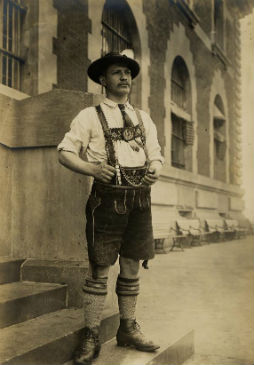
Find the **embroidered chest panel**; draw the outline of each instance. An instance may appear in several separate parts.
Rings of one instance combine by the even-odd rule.
[[[108,133],[113,141],[122,140],[129,141],[139,137],[142,137],[142,131],[139,125],[137,125],[132,127],[118,128],[110,128],[108,131]]]

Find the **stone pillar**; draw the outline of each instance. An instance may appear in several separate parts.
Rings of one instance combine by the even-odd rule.
[[[91,31],[88,35],[88,58],[91,63],[93,61],[101,56],[102,42],[102,34],[101,36],[102,26],[101,22],[102,20],[102,16],[105,0],[97,0],[96,2],[93,0],[88,0],[88,14],[91,24]],[[94,82],[88,78],[88,92],[97,93],[101,93],[102,87]]]
[[[234,38],[234,72],[234,100],[236,100],[232,104],[233,111],[235,116],[233,126],[233,137],[232,141],[233,161],[232,171],[233,179],[233,184],[241,185],[242,179],[242,163],[241,144],[242,140],[241,117],[241,64],[241,48],[240,29],[240,25],[238,20],[235,21]]]
[[[53,85],[57,83],[57,70],[56,55],[53,54],[53,38],[57,36],[57,12],[53,5],[53,0],[44,0],[39,2],[39,11],[38,34],[38,94],[52,90]]]
[[[88,35],[91,30],[91,22],[88,17],[88,0],[79,1],[67,0],[53,0],[54,7],[57,11],[58,20],[57,27],[57,36],[54,40],[54,53],[57,59],[57,87],[62,89],[87,91],[87,77],[86,70],[88,66]]]

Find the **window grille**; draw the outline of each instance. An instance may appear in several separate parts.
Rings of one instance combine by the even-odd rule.
[[[109,1],[107,1],[104,7],[102,18],[102,56],[111,51],[120,52],[126,49],[133,49],[130,35],[124,14],[124,5],[118,6],[117,3],[112,3],[111,5]]]
[[[172,109],[171,117],[172,123],[171,148],[171,162],[172,166],[183,169],[188,168],[188,162],[185,161],[187,156],[186,153],[190,153],[190,149],[186,150],[189,145],[193,145],[194,134],[193,133],[193,123],[186,119],[186,115],[190,115],[191,109],[190,99],[191,101],[189,74],[184,61],[179,55],[174,62],[171,77],[171,100],[177,107]]]
[[[21,30],[23,17],[25,13],[25,9],[22,4],[22,0],[0,0],[0,69],[0,82],[8,86],[16,89],[20,89],[20,78],[21,68],[23,61],[20,55]]]
[[[185,168],[184,147],[185,142],[184,137],[184,132],[183,134],[185,121],[183,119],[179,118],[173,114],[172,115],[172,129],[171,150],[171,160],[172,166],[183,169]]]
[[[171,98],[173,102],[177,104],[180,108],[186,110],[186,81],[187,75],[186,77],[186,72],[183,66],[183,62],[181,59],[177,58],[174,64],[172,73],[171,82]]]
[[[215,42],[223,51],[224,47],[224,28],[223,9],[223,1],[221,0],[215,0],[214,3],[214,24],[215,38]]]
[[[172,101],[176,103],[177,105],[183,109],[185,109],[185,91],[183,83],[180,82],[172,77],[171,82],[171,95]]]
[[[221,99],[219,95],[217,95],[215,99],[213,114],[214,138],[214,146],[216,159],[222,160],[223,161],[225,157],[226,150],[225,131],[225,121],[223,104]]]
[[[191,3],[194,1],[190,0],[185,0],[185,3],[191,8],[193,4]]]

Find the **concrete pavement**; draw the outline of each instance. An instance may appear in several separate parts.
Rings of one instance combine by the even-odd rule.
[[[174,251],[164,255],[157,255],[155,259],[150,262],[150,270],[141,270],[141,292],[138,303],[137,318],[145,332],[155,340],[166,336],[172,331],[195,329],[195,355],[185,364],[192,365],[221,365],[234,364],[245,365],[254,363],[254,251],[253,236],[239,240],[208,244],[201,247],[195,247],[182,251]]]

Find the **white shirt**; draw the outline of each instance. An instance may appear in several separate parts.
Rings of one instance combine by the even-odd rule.
[[[96,111],[94,107],[89,107],[82,110],[73,120],[70,127],[70,131],[66,133],[64,138],[57,148],[59,150],[70,151],[82,157],[82,153],[86,152],[88,161],[95,163],[107,161],[107,156],[105,148],[105,140],[103,130]],[[129,143],[123,140],[118,140],[113,142],[116,155],[120,164],[125,167],[132,167],[143,166],[146,160],[146,156],[144,151],[141,147],[138,151],[134,151],[129,144]],[[140,111],[145,130],[146,140],[146,145],[149,161],[161,161],[163,164],[163,159],[157,137],[157,133],[155,125],[148,114],[143,111]],[[100,104],[105,115],[109,128],[123,128],[123,119],[118,104],[107,98]],[[125,110],[135,126],[139,123],[133,107],[127,102],[125,105]]]

